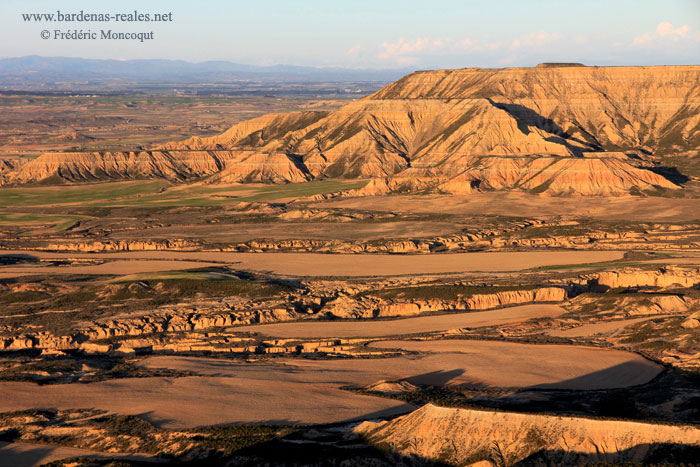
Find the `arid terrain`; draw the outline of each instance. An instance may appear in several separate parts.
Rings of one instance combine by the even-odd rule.
[[[0,131],[0,465],[372,465],[697,465],[700,451],[700,66],[592,67],[552,64],[529,68],[419,71],[355,100],[349,93],[264,96],[137,94],[113,96],[3,95]]]

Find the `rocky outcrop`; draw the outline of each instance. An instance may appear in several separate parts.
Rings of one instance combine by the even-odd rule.
[[[190,240],[178,239],[172,239],[160,241],[127,241],[125,240],[115,241],[73,242],[50,244],[35,249],[50,251],[67,251],[90,252],[117,251],[143,251],[166,250],[190,250],[198,247],[198,243]]]
[[[217,174],[213,182],[229,183],[248,182],[271,183],[304,182],[311,178],[305,169],[294,157],[281,153],[264,153],[257,151],[242,150],[236,151],[184,151],[162,150],[164,151],[69,153],[45,153],[6,175],[5,182],[12,184],[30,183],[49,180],[57,182],[82,182],[155,178],[160,178],[174,181],[193,180]]]
[[[246,146],[251,147],[258,147],[268,142],[273,141],[288,133],[302,129],[327,116],[328,112],[296,112],[283,114],[269,114],[239,123],[233,126],[223,134],[207,138],[193,137],[184,141],[167,143],[160,149],[169,150],[180,150],[219,149]]]
[[[652,459],[664,460],[670,445],[677,450],[675,454],[685,459],[693,459],[700,444],[700,430],[690,426],[676,426],[622,421],[600,420],[561,416],[538,415],[437,407],[429,404],[409,414],[390,421],[362,423],[352,431],[372,444],[405,456],[413,456],[451,465],[467,465],[484,462],[478,465],[580,465],[592,463],[642,463]]]
[[[607,271],[583,277],[588,280],[589,287],[593,287],[600,286],[609,288],[628,287],[671,287],[675,286],[688,287],[692,287],[700,283],[700,269],[687,269],[672,267],[665,267],[655,270],[624,269],[617,271]]]
[[[214,175],[205,182],[210,183],[247,183],[254,182],[283,184],[288,183],[306,182],[313,178],[299,159],[284,153],[251,153],[239,158],[228,160],[222,170]]]
[[[681,324],[681,327],[685,329],[696,329],[700,327],[700,312],[696,312],[687,317]]]
[[[201,314],[193,312],[177,314],[173,313],[162,313],[127,319],[115,319],[92,323],[68,335],[57,336],[47,332],[30,333],[9,337],[0,337],[0,351],[36,349],[62,351],[80,349],[88,352],[109,351],[120,348],[114,345],[94,342],[127,337],[138,338],[159,333],[184,333],[231,326],[286,321],[296,318],[295,311],[284,308],[274,308],[235,312],[224,312]],[[138,347],[133,338],[128,348]],[[152,341],[147,345],[153,345]]]
[[[0,175],[11,172],[18,169],[22,165],[27,162],[27,159],[19,158],[0,158]]]
[[[368,385],[363,388],[365,391],[389,396],[412,392],[421,390],[419,387],[407,381],[386,381],[382,380]]]
[[[581,294],[570,301],[570,310],[580,310],[585,307],[588,311],[595,310],[608,316],[622,318],[637,316],[680,314],[687,312],[694,306],[695,302],[692,298],[675,295],[663,295],[655,294],[628,294],[622,294],[618,297],[601,301],[601,296],[597,294]]]
[[[321,318],[343,318],[348,319],[371,318],[377,314],[380,301],[376,299],[368,297],[353,297],[345,295],[341,295],[325,303],[318,316]]]
[[[510,305],[527,303],[542,302],[560,302],[566,300],[567,296],[566,289],[555,287],[546,287],[529,290],[517,290],[500,292],[493,294],[483,294],[475,295],[465,300],[465,309],[472,310],[480,310]]]
[[[166,345],[160,338],[152,338],[147,336],[220,330],[234,326],[270,323],[309,318],[324,319],[330,318],[359,319],[406,316],[438,311],[477,310],[522,303],[562,301],[566,299],[566,290],[556,287],[544,287],[539,289],[506,291],[493,294],[475,295],[466,299],[454,300],[416,300],[405,302],[385,300],[369,295],[358,294],[358,290],[335,291],[332,297],[303,297],[285,302],[251,303],[238,307],[217,302],[198,302],[197,306],[179,304],[177,308],[164,307],[139,317],[126,317],[98,320],[85,325],[66,335],[55,335],[47,331],[27,332],[14,332],[10,335],[0,336],[0,351],[39,349],[46,351],[63,351],[80,349],[87,352],[128,351],[139,347],[138,340],[151,339],[149,346],[154,349],[179,351],[174,347]],[[227,340],[218,351],[251,351],[247,350],[235,350]],[[126,337],[131,343],[118,346],[103,342],[114,340],[123,341]],[[17,286],[14,291],[40,290],[35,287]],[[348,352],[346,348],[332,348],[333,353]],[[200,338],[196,345],[204,345]],[[285,351],[294,351],[292,346]],[[304,348],[300,351],[314,350]],[[196,311],[203,308],[207,311]]]
[[[466,298],[454,300],[444,300],[440,299],[403,301],[395,300],[383,300],[368,296],[351,297],[343,295],[324,304],[319,316],[356,319],[361,318],[390,317],[401,317],[418,315],[425,313],[464,310],[483,310],[505,306],[539,302],[560,302],[566,300],[567,294],[565,289],[557,287],[542,287],[537,289],[504,291],[491,294],[476,294]]]

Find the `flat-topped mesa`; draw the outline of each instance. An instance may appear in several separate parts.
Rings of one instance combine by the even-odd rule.
[[[166,147],[196,149],[255,147],[266,152],[284,151],[297,154],[313,176],[392,177],[382,184],[387,191],[442,187],[446,191],[468,193],[476,187],[496,189],[523,189],[555,194],[605,195],[679,187],[662,176],[634,164],[624,151],[634,150],[641,154],[666,151],[697,152],[700,147],[700,130],[696,127],[700,117],[700,67],[625,67],[603,68],[557,64],[537,68],[440,70],[413,73],[369,96],[330,113],[304,113],[269,116],[236,125],[220,136],[172,143]],[[484,156],[497,157],[485,165],[514,165],[518,168],[503,180],[503,168],[483,174]],[[576,158],[569,161],[533,160],[541,155]],[[530,157],[522,163],[506,163],[501,157]],[[550,165],[548,180],[535,170]]]
[[[587,66],[581,63],[571,62],[543,62],[545,63],[541,63],[536,66],[538,68],[548,68],[569,67],[583,67]]]
[[[534,68],[440,70],[414,72],[372,94],[331,112],[299,112],[267,115],[235,125],[221,135],[169,143],[149,154],[162,154],[189,162],[182,154],[193,151],[210,154],[230,153],[211,182],[262,181],[276,183],[307,180],[320,177],[383,178],[386,186],[398,185],[403,190],[430,189],[464,193],[486,189],[519,189],[554,194],[609,195],[680,187],[625,154],[633,151],[639,156],[700,153],[700,66],[637,67],[592,67],[551,64]],[[5,177],[18,182],[39,180],[53,175],[72,181],[75,170],[69,162],[58,173],[42,155],[22,170],[39,176]],[[159,164],[148,176],[170,178],[173,170],[161,170]],[[109,172],[109,178],[130,176],[128,171]],[[505,158],[520,158],[523,162],[506,162]],[[401,177],[400,184],[386,178]],[[546,179],[538,172],[547,167]],[[97,161],[105,156],[94,152]],[[254,159],[243,155],[258,154]]]

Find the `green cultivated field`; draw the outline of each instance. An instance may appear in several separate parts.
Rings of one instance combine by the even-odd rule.
[[[68,204],[92,204],[96,202],[110,200],[114,202],[124,198],[134,197],[138,195],[156,193],[161,189],[170,185],[166,181],[150,181],[142,182],[121,182],[102,184],[50,187],[12,188],[0,188],[0,206],[6,207],[37,206]]]
[[[23,213],[0,213],[0,224],[11,225],[34,225],[53,224],[52,229],[56,231],[63,231],[78,221],[85,218],[85,216],[67,215],[50,215]]]
[[[165,181],[135,181],[98,184],[54,187],[0,188],[0,207],[19,207],[61,205],[85,205],[102,207],[123,206],[140,206],[147,207],[170,206],[215,206],[244,201],[248,202],[269,201],[286,198],[295,198],[358,188],[364,185],[367,181],[323,180],[313,182],[279,185],[256,185],[212,186],[195,185],[183,188],[174,186]],[[235,192],[241,192],[240,196],[236,196]]]

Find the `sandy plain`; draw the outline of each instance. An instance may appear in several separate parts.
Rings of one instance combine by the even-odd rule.
[[[417,384],[516,387],[552,387],[570,389],[584,389],[622,387],[647,382],[660,371],[659,367],[632,353],[574,346],[528,345],[500,342],[466,341],[420,342],[386,341],[373,346],[390,348],[399,347],[417,351],[431,349],[434,353],[427,355],[408,355],[382,359],[313,360],[282,358],[267,362],[248,362],[188,357],[153,356],[139,363],[146,368],[165,368],[192,372],[199,376],[175,378],[146,378],[122,379],[86,384],[68,384],[44,386],[20,382],[1,382],[0,387],[3,397],[0,403],[0,412],[47,407],[60,408],[94,408],[126,414],[137,414],[161,427],[176,428],[225,423],[268,422],[301,423],[331,423],[354,419],[391,415],[410,410],[411,406],[395,400],[367,396],[341,390],[345,385],[361,386],[382,380],[404,379]]]
[[[194,261],[158,260],[143,260],[139,261],[125,260],[117,260],[95,265],[42,266],[32,267],[12,267],[0,269],[0,273],[7,274],[21,275],[28,274],[66,274],[111,275],[115,274],[119,275],[184,270],[218,265],[216,263],[198,262]]]
[[[515,271],[546,266],[609,261],[622,259],[623,251],[575,251],[571,250],[551,251],[451,253],[435,255],[363,255],[300,253],[258,253],[149,251],[86,254],[88,253],[55,253],[40,251],[0,250],[0,254],[20,254],[29,255],[42,259],[84,259],[88,258],[97,259],[128,260],[110,272],[110,265],[90,266],[63,266],[50,272],[74,273],[91,273],[83,268],[92,268],[93,274],[128,274],[146,272],[170,270],[175,264],[167,261],[196,261],[235,264],[237,268],[294,276],[353,276],[357,277],[466,272],[502,272]],[[14,272],[21,273],[50,271],[46,268],[8,266],[0,268],[0,273]],[[146,262],[142,266],[136,260],[151,260],[166,261],[160,270],[156,261]],[[203,263],[187,264],[182,269],[208,266]]]
[[[416,341],[394,340],[374,342],[368,345],[373,348],[396,349],[427,353],[431,358],[443,358],[446,366],[454,365],[457,369],[465,371],[464,376],[491,386],[512,387],[543,387],[578,390],[623,387],[646,383],[661,371],[661,367],[635,354],[619,351],[573,345],[538,345],[507,342],[452,339],[439,341]],[[461,377],[450,380],[450,384],[460,384]],[[435,384],[427,381],[422,384]]]
[[[379,337],[432,332],[469,327],[494,326],[509,323],[519,322],[534,318],[555,317],[567,312],[558,305],[546,304],[531,304],[488,311],[442,314],[438,315],[399,319],[355,321],[296,322],[241,326],[230,329],[239,332],[254,332],[273,337],[288,338],[338,338]]]
[[[577,218],[582,217],[607,220],[625,219],[630,221],[681,222],[697,220],[700,216],[700,198],[674,199],[672,203],[667,199],[655,197],[642,198],[630,196],[626,197],[571,197],[562,202],[561,198],[544,195],[514,192],[492,192],[490,193],[473,193],[468,196],[446,195],[397,195],[389,197],[379,197],[330,200],[314,204],[318,206],[341,208],[358,208],[362,206],[372,205],[373,209],[379,211],[422,213],[444,213],[482,215],[487,214],[494,215],[554,218],[560,216]]]

